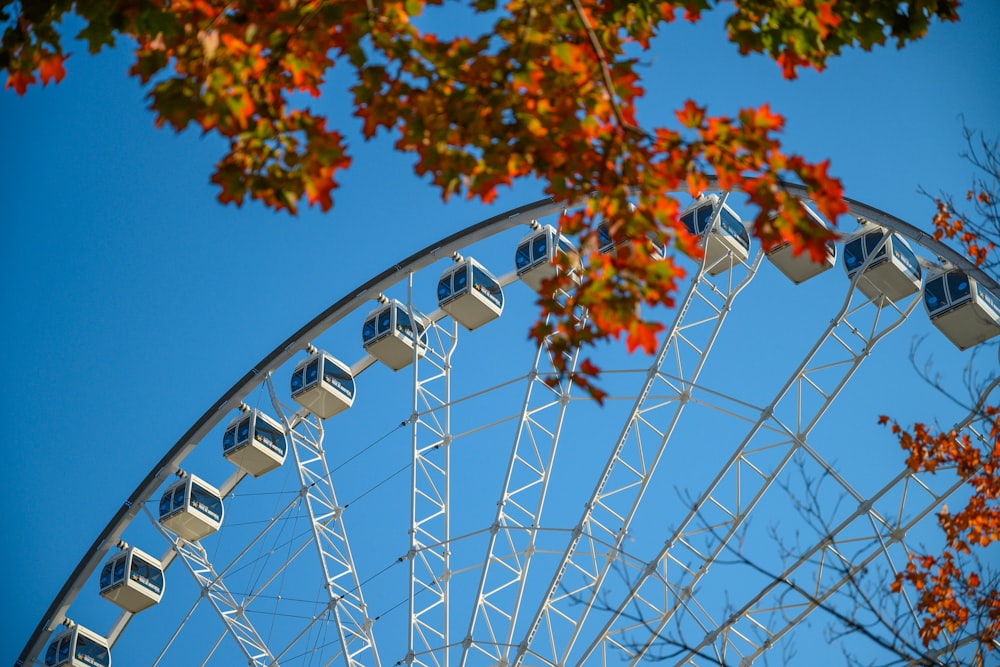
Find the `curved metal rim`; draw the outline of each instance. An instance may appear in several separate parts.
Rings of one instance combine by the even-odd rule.
[[[86,552],[61,589],[36,627],[14,666],[28,665],[40,652],[42,642],[64,619],[66,609],[108,551],[117,543],[124,530],[166,476],[174,473],[192,448],[233,409],[237,408],[259,380],[259,375],[277,369],[297,353],[306,349],[311,340],[358,307],[405,278],[408,273],[425,267],[473,243],[541,217],[561,212],[566,206],[545,198],[507,211],[474,224],[422,249],[390,267],[346,294],[299,329],[263,358],[218,399],[184,434],[154,466],[122,505]],[[902,235],[972,276],[995,293],[1000,292],[1000,285],[960,253],[938,241],[921,229],[877,208],[845,197],[851,213]],[[806,187],[791,183],[781,183],[787,191],[805,200],[811,199]],[[715,177],[709,179],[711,189],[718,188]]]

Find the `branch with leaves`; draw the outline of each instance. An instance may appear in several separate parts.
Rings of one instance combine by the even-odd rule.
[[[572,349],[624,335],[629,349],[653,349],[660,324],[642,317],[642,305],[670,304],[682,273],[673,252],[699,255],[696,243],[681,225],[675,191],[701,192],[712,174],[723,188],[744,190],[758,211],[751,227],[766,247],[785,241],[820,258],[834,232],[817,230],[796,200],[780,188],[782,178],[806,184],[818,211],[832,221],[846,211],[840,182],[829,174],[827,164],[784,152],[779,137],[785,120],[766,105],[717,116],[690,100],[677,109],[672,124],[643,128],[636,109],[645,92],[637,53],[650,48],[654,38],[678,18],[695,22],[707,11],[728,10],[727,36],[741,53],[763,53],[774,59],[788,79],[805,67],[821,70],[844,49],[906,44],[922,37],[933,22],[958,20],[958,0],[712,0],[539,2],[531,0],[470,0],[463,9],[463,25],[480,27],[470,36],[447,36],[421,28],[426,11],[442,11],[440,0],[372,2],[198,0],[21,2],[5,3],[1,11],[0,68],[7,70],[7,87],[23,95],[31,84],[61,81],[68,55],[56,24],[67,14],[76,13],[85,25],[78,35],[94,53],[124,37],[137,45],[131,71],[146,87],[155,122],[179,131],[192,127],[224,137],[229,145],[210,178],[219,188],[219,201],[240,205],[250,199],[294,214],[303,202],[329,211],[338,174],[352,163],[346,138],[355,128],[334,128],[302,99],[319,96],[333,68],[348,68],[355,82],[348,95],[365,139],[388,133],[398,150],[415,156],[414,171],[437,187],[445,199],[456,195],[490,202],[501,188],[522,179],[537,179],[557,201],[569,203],[590,197],[586,210],[563,219],[564,230],[595,248],[598,224],[606,224],[615,238],[628,240],[634,251],[590,259],[580,285],[558,278],[552,286],[571,293],[570,300],[542,300],[541,323],[550,312],[558,318],[556,344]],[[598,399],[601,393],[587,379],[600,369],[584,363],[578,372],[581,383]],[[648,238],[673,251],[666,257],[654,256],[645,245]],[[582,307],[591,311],[585,322],[575,317]],[[539,326],[533,332],[540,341],[549,333]]]

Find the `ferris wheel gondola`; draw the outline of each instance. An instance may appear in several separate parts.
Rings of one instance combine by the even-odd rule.
[[[849,280],[859,273],[858,288],[869,299],[887,298],[892,303],[919,291],[922,272],[916,256],[906,241],[900,236],[871,223],[865,223],[859,231],[846,238],[844,242],[844,266]]]
[[[163,565],[159,560],[132,546],[128,546],[108,560],[102,569],[99,582],[101,596],[129,612],[137,613],[158,603],[163,597],[165,582]]]
[[[439,307],[468,330],[473,330],[499,317],[503,311],[504,297],[499,281],[477,261],[471,258],[459,259],[456,265],[445,270],[438,281],[437,294]]]
[[[418,314],[411,318],[408,308],[394,298],[381,305],[369,313],[365,320],[362,331],[363,348],[375,358],[393,370],[399,370],[412,363],[415,351],[418,356],[423,356],[427,347],[426,321]]]
[[[297,403],[322,419],[327,419],[351,407],[354,401],[356,389],[355,381],[350,369],[347,365],[325,352],[318,349],[296,365],[290,380],[291,396]]]
[[[687,207],[681,214],[681,221],[690,233],[702,237],[698,244],[704,250],[704,263],[707,273],[714,276],[727,271],[737,262],[745,262],[749,256],[750,241],[748,232],[736,212],[716,195],[712,193],[702,197]]]
[[[197,541],[217,531],[221,526],[224,512],[222,496],[219,490],[193,475],[186,475],[166,488],[162,496],[159,505],[159,518],[161,525],[188,541]]]
[[[807,252],[802,252],[795,254],[791,244],[787,242],[778,244],[767,251],[766,256],[770,262],[795,284],[800,284],[813,277],[832,268],[836,263],[837,255],[836,244],[832,241],[828,241],[825,245],[825,255],[822,261],[817,261]],[[803,203],[802,207],[814,226],[825,230],[829,227],[822,218],[809,206]]]
[[[256,409],[250,409],[244,414],[237,417],[228,426],[223,435],[223,453],[226,459],[255,478],[283,465],[287,453],[287,444],[282,426],[262,412]]]
[[[928,276],[923,290],[924,304],[932,323],[958,348],[964,350],[1000,334],[1000,299],[973,277],[957,269],[951,269]]]
[[[581,266],[578,250],[569,240],[550,225],[539,226],[531,233],[522,238],[518,244],[515,255],[515,265],[518,278],[537,292],[541,292],[544,280],[555,276],[558,269],[554,262],[558,256],[568,259],[570,265],[574,267],[573,272]]]
[[[98,634],[78,625],[74,625],[59,633],[50,643],[45,655],[45,667],[110,667],[111,663],[110,651],[107,640]]]

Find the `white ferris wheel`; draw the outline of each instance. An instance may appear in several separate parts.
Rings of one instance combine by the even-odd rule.
[[[17,665],[232,665],[534,667],[635,664],[651,657],[669,664],[748,665],[797,645],[789,635],[847,612],[872,621],[860,600],[871,580],[883,587],[934,522],[934,513],[962,484],[955,476],[916,474],[905,467],[899,450],[878,453],[866,437],[851,437],[856,422],[870,422],[878,407],[863,415],[839,407],[852,392],[895,392],[894,378],[874,383],[864,372],[887,346],[906,344],[908,322],[928,320],[961,349],[1000,334],[1000,287],[958,254],[895,217],[858,202],[849,203],[860,224],[818,264],[782,248],[766,255],[752,246],[740,219],[740,194],[717,192],[690,205],[686,224],[702,237],[705,260],[692,265],[672,309],[665,309],[658,353],[629,355],[612,346],[593,351],[609,396],[603,408],[565,381],[551,385],[552,359],[525,339],[540,282],[569,243],[556,229],[562,208],[545,199],[471,226],[407,258],[352,290],[283,342],[233,385],[155,464],[85,554],[27,643]],[[878,609],[910,637],[919,623],[910,598],[898,597],[896,608]],[[935,649],[946,663],[970,648],[960,632]],[[977,438],[977,422],[960,416],[955,421]],[[810,643],[795,648],[801,656],[820,650]]]

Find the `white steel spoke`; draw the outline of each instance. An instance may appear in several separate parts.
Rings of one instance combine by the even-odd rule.
[[[173,534],[161,525],[155,524],[164,536],[173,543],[175,550],[202,591],[202,596],[208,599],[222,622],[226,631],[236,642],[247,659],[249,665],[256,667],[276,667],[278,664],[268,647],[247,616],[245,606],[239,603],[226,587],[221,577],[217,574],[204,549],[199,542],[190,542]]]
[[[274,409],[281,419],[294,456],[300,483],[300,493],[305,500],[318,557],[321,586],[327,598],[326,608],[335,622],[345,667],[357,667],[369,660],[377,667],[380,663],[372,629],[373,622],[368,615],[356,569],[351,553],[342,514],[344,509],[338,504],[323,445],[323,428],[319,419],[298,413],[290,418],[278,399],[269,373],[265,378]]]
[[[896,562],[906,559],[911,550],[903,547],[906,535],[967,482],[959,477],[949,484],[941,484],[939,477],[929,473],[917,473],[905,468],[880,489],[867,497],[857,491],[814,452],[808,452],[856,505],[852,513],[835,526],[824,526],[825,532],[812,547],[804,551],[780,573],[766,573],[771,581],[722,623],[716,626],[676,664],[683,664],[715,642],[715,655],[735,654],[747,665],[771,647],[813,611],[822,607],[830,610],[829,601],[836,592],[844,587],[856,586],[862,573],[882,556],[893,574],[899,571]],[[967,428],[976,439],[985,444],[986,440],[973,426],[978,417],[974,414],[956,426],[957,430]],[[901,643],[906,641],[899,617],[892,617],[892,635]],[[913,630],[920,626],[912,603],[906,599]],[[948,645],[953,649],[968,642],[969,636],[960,636]],[[913,654],[924,653],[923,647],[903,646]]]
[[[563,664],[574,645],[608,574],[619,561],[618,555],[646,489],[685,407],[690,401],[699,375],[736,297],[753,279],[762,257],[759,253],[752,265],[744,270],[740,265],[720,276],[724,282],[717,284],[702,272],[694,278],[647,376],[574,533],[565,550],[541,604],[535,613],[512,664],[519,665],[531,649],[531,656],[552,665]],[[568,637],[560,649],[549,639],[556,636]],[[534,646],[533,641],[539,632],[542,638],[541,646]]]
[[[630,644],[619,637],[613,642],[616,647],[631,646],[625,650],[634,665],[657,639],[676,613],[688,604],[698,583],[743,524],[753,509],[807,438],[809,433],[878,342],[899,326],[915,308],[920,300],[912,298],[905,310],[883,302],[864,302],[852,308],[855,292],[852,285],[839,312],[800,365],[755,422],[716,477],[693,503],[687,515],[670,535],[651,563],[669,564],[680,573],[666,588],[648,575],[640,577],[632,586],[611,617],[583,653],[577,664],[582,664],[611,637],[635,631],[648,636]],[[644,605],[642,629],[638,628],[624,614],[634,604]],[[852,324],[866,315],[871,318],[866,326]],[[777,419],[788,410],[789,424]],[[755,457],[755,452],[768,451],[768,456]],[[656,571],[658,565],[648,568],[649,575]]]
[[[452,320],[450,333],[434,321],[427,327],[428,343],[422,356],[415,353],[413,369],[414,387],[411,427],[412,444],[410,545],[408,555],[410,571],[409,609],[410,613],[408,650],[404,660],[408,664],[444,667],[448,665],[450,580],[450,456],[452,441],[450,418],[450,394],[451,356],[457,344],[457,324]],[[410,319],[415,322],[419,316],[410,303]]]
[[[483,564],[474,608],[463,644],[462,663],[464,667],[473,648],[492,661],[506,661],[526,586],[529,566],[534,551],[553,460],[569,401],[571,384],[565,377],[552,387],[546,381],[554,372],[553,361],[544,343],[536,351],[523,402],[520,419],[506,471],[502,493],[497,505],[497,513],[490,530],[487,554]],[[569,372],[575,371],[579,353],[579,349],[564,361]]]

